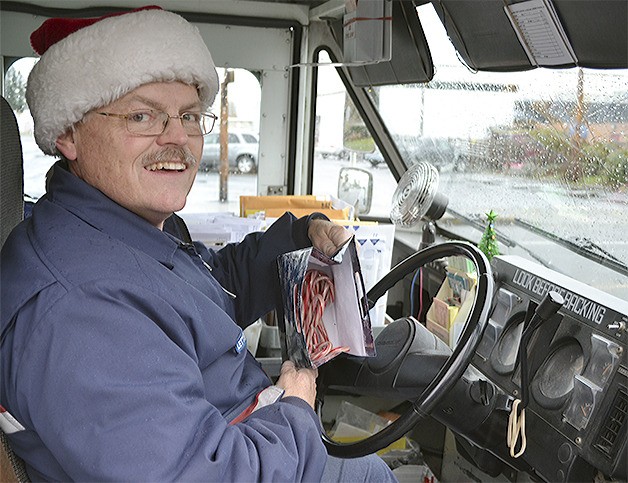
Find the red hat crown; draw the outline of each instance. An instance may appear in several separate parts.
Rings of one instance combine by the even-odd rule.
[[[26,91],[26,97],[34,122],[34,132],[37,143],[44,153],[57,154],[56,139],[71,126],[82,119],[90,110],[107,105],[141,85],[153,82],[181,82],[197,87],[200,103],[205,109],[211,105],[218,90],[218,78],[211,55],[197,27],[175,13],[152,6],[96,18],[82,19],[49,19],[31,37],[34,49],[42,55],[29,75]]]
[[[31,34],[30,39],[31,46],[37,54],[42,55],[53,45],[73,33],[83,28],[91,25],[107,18],[114,17],[144,10],[161,9],[161,7],[155,5],[151,5],[124,12],[117,12],[99,17],[91,18],[51,18],[47,20],[36,30]]]

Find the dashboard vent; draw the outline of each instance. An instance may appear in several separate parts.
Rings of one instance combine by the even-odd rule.
[[[608,457],[612,457],[616,452],[618,448],[618,443],[621,444],[619,440],[620,435],[626,435],[626,424],[628,412],[628,393],[621,388],[616,395],[602,427],[596,439],[594,446]]]

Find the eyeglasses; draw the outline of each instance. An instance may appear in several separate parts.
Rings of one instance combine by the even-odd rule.
[[[103,116],[125,119],[127,130],[133,134],[143,136],[159,136],[165,131],[170,119],[179,119],[183,128],[188,136],[202,136],[211,132],[215,124],[217,117],[214,113],[204,113],[186,112],[176,116],[172,116],[165,112],[149,109],[131,111],[127,114],[121,114],[102,112],[96,113]]]

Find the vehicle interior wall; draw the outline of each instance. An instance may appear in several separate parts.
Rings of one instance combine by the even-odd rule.
[[[286,187],[293,184],[288,182],[289,157],[294,157],[295,150],[290,145],[290,137],[296,136],[296,108],[292,98],[293,90],[299,83],[298,74],[292,66],[299,57],[300,34],[296,18],[303,17],[303,8],[296,6],[279,11],[272,5],[264,13],[276,16],[267,22],[230,16],[230,2],[212,2],[211,13],[199,8],[196,2],[163,2],[164,8],[172,8],[176,11],[183,11],[195,23],[208,46],[217,67],[221,69],[246,69],[258,78],[260,92],[260,112],[256,123],[259,129],[259,160],[262,168],[257,170],[255,193],[267,194],[269,187]],[[1,45],[5,73],[13,59],[33,56],[28,37],[48,16],[101,15],[116,8],[106,2],[69,2],[41,2],[42,6],[26,6],[4,1],[0,17]],[[229,208],[237,212],[237,196],[235,192]],[[140,2],[125,2],[125,8],[144,5]],[[250,12],[255,13],[260,7],[255,1]],[[214,107],[219,111],[220,97]]]
[[[445,217],[436,221],[436,242],[462,239],[478,245],[490,232],[502,255],[518,255],[522,266],[533,260],[534,270],[550,271],[560,291],[569,286],[569,295],[583,307],[603,309],[616,320],[590,321],[581,313],[563,311],[565,329],[557,335],[545,328],[546,346],[535,346],[551,362],[564,340],[577,338],[583,361],[593,360],[590,341],[603,339],[611,349],[625,350],[628,290],[627,220],[628,192],[628,71],[625,57],[626,2],[554,1],[583,60],[584,67],[569,64],[534,69],[505,16],[503,0],[414,2],[427,16],[418,15],[429,50],[434,62],[434,78],[427,82],[357,87],[348,66],[335,64],[344,53],[335,28],[342,13],[343,0],[324,2],[229,2],[163,1],[163,6],[191,13],[220,68],[246,68],[260,77],[259,167],[255,180],[255,193],[337,194],[337,174],[343,168],[358,168],[371,174],[374,180],[372,208],[359,218],[388,225],[392,198],[403,172],[425,160],[438,171],[439,191],[450,199]],[[604,421],[615,389],[626,385],[625,376],[614,366],[613,380],[606,381],[588,430],[576,429],[560,418],[568,409],[533,404],[539,421],[552,420],[536,437],[552,434],[551,444],[535,446],[533,456],[544,467],[539,474],[550,482],[566,476],[552,451],[565,444],[570,450],[569,466],[583,455],[591,462],[601,456],[581,442],[592,438],[594,426]],[[444,263],[431,263],[407,277],[388,293],[388,315],[392,319],[411,314],[425,324],[427,309],[448,275]],[[43,17],[7,10],[5,1],[0,16],[2,58],[30,55],[27,34],[39,25]],[[496,258],[498,295],[511,298],[513,310],[495,330],[506,335],[522,318],[525,303],[538,304],[540,297],[516,284],[514,274],[525,273]],[[416,252],[421,245],[424,220],[412,227],[397,227],[392,247],[392,266]],[[352,101],[368,136],[368,150],[347,149],[344,137],[344,118]],[[77,6],[111,8],[116,1],[38,1],[47,8],[71,9]],[[507,374],[493,374],[496,388],[517,391],[515,371]],[[475,363],[489,374],[493,363],[487,351]],[[570,376],[561,380],[570,391],[580,380]],[[594,5],[603,13],[586,27]],[[604,23],[613,24],[603,36],[595,36]],[[487,214],[494,209],[498,215],[492,228]],[[621,459],[606,456],[605,469]],[[221,15],[221,22],[212,23],[206,14]],[[144,1],[124,1],[125,6],[141,6]],[[234,19],[245,10],[247,18]],[[221,204],[206,204],[208,211]],[[222,207],[237,213],[233,205]]]

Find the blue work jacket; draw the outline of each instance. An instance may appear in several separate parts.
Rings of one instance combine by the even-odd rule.
[[[327,458],[316,415],[304,400],[290,396],[256,411],[241,424],[229,424],[271,381],[243,343],[242,329],[275,307],[278,290],[276,256],[308,245],[307,218],[282,217],[263,234],[256,233],[217,252],[199,250],[158,229],[116,203],[56,163],[47,193],[35,206],[31,216],[13,231],[1,252],[1,291],[0,402],[26,429],[10,435],[10,444],[26,463],[33,479],[95,481],[319,481]]]

